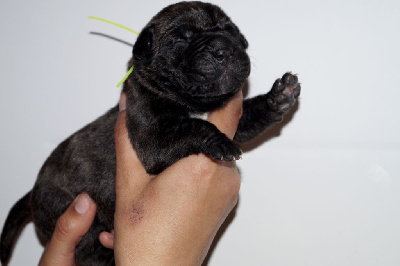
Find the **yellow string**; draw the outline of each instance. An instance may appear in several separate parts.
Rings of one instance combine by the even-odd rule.
[[[97,17],[90,16],[87,18],[92,19],[93,19],[105,22],[119,27],[127,30],[137,35],[139,35],[139,33],[132,29],[117,23],[104,19]],[[134,68],[133,65],[122,79],[117,85],[118,88],[122,83],[126,82],[125,81],[129,76],[132,72]]]
[[[125,83],[125,81],[129,76],[132,72],[134,68],[133,66],[132,66],[123,78],[117,85],[118,88],[124,81]]]
[[[105,22],[122,28],[127,30],[137,35],[139,35],[139,33],[132,29],[117,23],[104,19],[96,17],[90,16],[87,18],[92,19],[93,19]]]

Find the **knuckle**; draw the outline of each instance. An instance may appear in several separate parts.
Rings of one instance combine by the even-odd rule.
[[[213,185],[220,186],[225,190],[224,194],[228,197],[236,198],[238,196],[241,184],[240,175],[237,168],[235,162],[216,162],[211,159],[205,155],[201,154],[193,157],[188,166],[189,171],[187,174],[191,176],[201,184],[206,186]]]
[[[190,164],[188,168],[190,172],[188,174],[195,177],[204,178],[211,177],[215,174],[216,170],[216,166],[214,162],[209,158],[203,154],[198,154],[200,155],[194,156],[189,160]]]
[[[73,222],[72,222],[63,215],[61,215],[56,224],[55,230],[53,236],[57,240],[62,241],[68,238],[74,230],[75,226]]]

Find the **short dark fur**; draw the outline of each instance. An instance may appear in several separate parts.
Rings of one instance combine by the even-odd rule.
[[[217,6],[199,2],[183,2],[165,8],[151,20],[138,37],[133,49],[133,56],[129,63],[128,68],[134,65],[135,69],[124,85],[124,90],[127,96],[127,124],[130,140],[149,174],[156,174],[180,159],[191,154],[203,153],[217,160],[234,160],[240,158],[241,150],[212,124],[204,120],[193,118],[194,115],[212,111],[223,106],[241,89],[250,72],[250,62],[245,50],[248,45],[246,40],[226,14]],[[113,129],[118,115],[118,107],[114,107],[107,113],[68,138],[55,149],[41,169],[35,187],[13,207],[6,222],[1,238],[1,259],[4,264],[9,260],[13,243],[26,220],[33,219],[40,239],[45,243],[50,239],[58,218],[80,192],[86,191],[98,205],[97,214],[93,225],[79,244],[76,253],[76,261],[82,265],[114,265],[113,252],[101,246],[97,238],[101,231],[109,231],[113,228],[115,161]],[[295,76],[287,72],[282,78],[277,80],[269,92],[254,98],[245,100],[243,104],[244,112],[234,139],[240,142],[251,140],[262,132],[270,125],[282,119],[283,113],[291,107],[300,93],[300,87]]]

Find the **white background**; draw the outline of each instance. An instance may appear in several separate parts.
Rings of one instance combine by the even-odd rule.
[[[302,84],[302,92],[297,111],[248,147],[248,151],[239,163],[242,175],[240,201],[235,215],[214,249],[208,265],[400,265],[400,127],[399,123],[400,71],[400,2],[385,0],[294,1],[221,0],[215,2],[223,8],[244,33],[250,44],[248,51],[252,62],[252,72],[249,78],[249,97],[266,92],[275,80],[288,70],[298,73]],[[48,155],[67,136],[105,112],[118,101],[119,91],[115,85],[124,75],[136,35],[104,23],[87,19],[89,15],[102,17],[139,30],[162,8],[173,1],[31,1],[1,0],[0,5],[0,192],[0,224],[4,221],[11,206],[33,186],[37,172]],[[34,234],[33,226],[29,225],[19,239],[10,265],[35,265],[43,251]],[[110,35],[123,43],[98,34]]]

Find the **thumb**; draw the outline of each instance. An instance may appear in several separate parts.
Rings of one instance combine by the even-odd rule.
[[[75,265],[75,250],[76,246],[89,229],[94,219],[96,212],[96,205],[85,192],[78,196],[64,213],[58,220],[51,239],[45,250],[39,263],[40,266],[55,265],[63,266],[64,265]]]

